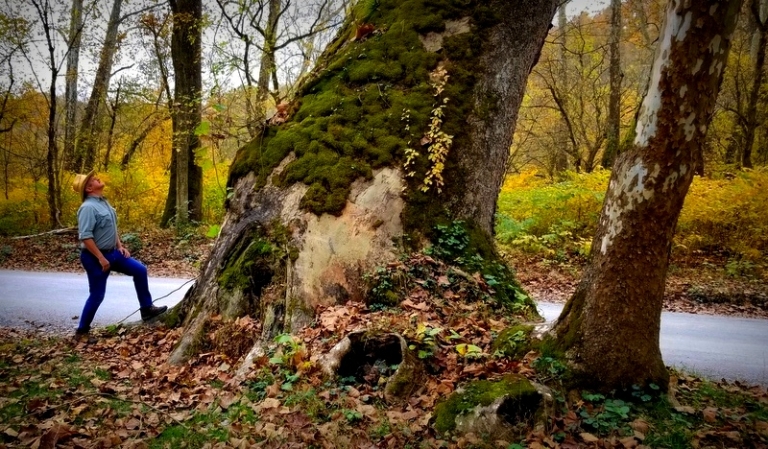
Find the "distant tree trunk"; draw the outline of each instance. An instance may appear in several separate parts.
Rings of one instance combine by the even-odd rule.
[[[609,70],[610,86],[610,93],[608,109],[607,135],[606,146],[602,159],[602,165],[605,169],[611,167],[619,151],[620,131],[620,124],[621,88],[622,74],[620,56],[620,45],[622,21],[621,18],[621,0],[611,0],[611,28],[609,49],[610,55],[610,66]]]
[[[672,238],[681,208],[692,179],[696,155],[704,140],[721,81],[740,4],[740,0],[703,0],[695,2],[673,0],[669,4],[652,71],[648,91],[638,114],[634,147],[619,156],[614,166],[592,249],[591,260],[578,287],[555,324],[552,333],[572,364],[577,385],[606,391],[655,384],[663,388],[667,386],[668,375],[659,350],[659,333],[665,278],[669,262]]]
[[[558,21],[560,53],[560,75],[564,88],[564,93],[569,91],[568,61],[567,56],[567,22],[566,7],[569,1],[564,1],[558,9]],[[563,113],[562,121],[557,125],[558,147],[560,148],[556,148],[555,165],[557,171],[564,171],[568,169],[568,150],[569,142],[573,143],[571,128],[567,115]],[[563,105],[560,112],[564,111],[565,105]]]
[[[284,114],[279,114],[261,135],[239,150],[231,169],[228,186],[232,189],[222,230],[194,288],[168,317],[183,323],[185,332],[170,361],[178,364],[199,349],[209,317],[217,313],[228,319],[249,314],[262,324],[262,342],[281,332],[293,332],[311,322],[316,306],[363,299],[365,291],[364,273],[398,258],[394,241],[408,241],[413,250],[427,244],[437,224],[463,220],[478,250],[493,261],[493,227],[495,210],[519,108],[530,71],[537,60],[558,0],[487,0],[436,2],[426,0],[406,3],[401,0],[382,0],[358,4]],[[359,24],[371,24],[370,34],[360,35]]]
[[[122,0],[113,0],[113,4],[105,38],[100,54],[99,62],[90,97],[85,109],[84,115],[80,126],[79,137],[76,152],[76,164],[80,171],[87,172],[95,168],[99,137],[101,133],[101,123],[98,112],[108,90],[111,76],[115,53],[118,46],[118,31],[120,23]]]
[[[59,74],[59,67],[56,60],[56,50],[55,46],[56,38],[53,36],[55,29],[51,21],[53,15],[47,3],[43,3],[39,0],[32,0],[32,4],[42,25],[48,57],[50,82],[48,94],[48,114],[46,168],[46,172],[48,184],[47,193],[47,199],[49,211],[49,224],[52,230],[60,226],[61,205],[60,189],[58,180],[59,158],[57,139],[56,117],[57,109],[57,92],[56,85]]]
[[[758,103],[760,96],[760,92],[764,78],[765,72],[766,46],[768,48],[768,20],[766,20],[765,5],[768,4],[768,0],[752,0],[750,7],[756,27],[755,40],[751,53],[753,62],[752,77],[746,113],[746,127],[744,139],[744,145],[742,153],[742,166],[746,168],[752,168],[752,151],[754,144],[757,130],[760,125],[757,119],[758,115]]]
[[[259,75],[256,86],[257,90],[256,98],[257,106],[261,112],[259,121],[263,121],[264,117],[264,112],[270,91],[270,84],[273,74],[276,74],[275,50],[277,39],[277,25],[282,4],[282,0],[269,0],[269,7],[267,23],[264,35],[264,41],[260,64]],[[278,90],[276,86],[275,92]]]
[[[167,117],[159,116],[152,119],[147,123],[139,134],[135,136],[128,148],[124,154],[120,165],[122,170],[127,169],[132,159],[140,145],[141,145],[151,132],[165,120],[167,120]]]
[[[102,165],[102,169],[106,171],[109,165],[113,144],[114,134],[120,102],[120,95],[122,83],[119,83],[115,93],[115,98],[111,105],[110,112],[110,124],[107,141],[107,146]]]
[[[195,162],[195,152],[200,146],[199,138],[195,132],[201,121],[201,97],[202,91],[201,68],[201,45],[202,5],[200,0],[170,0],[171,9],[173,14],[173,25],[171,51],[174,69],[175,88],[172,112],[173,130],[173,147],[171,165],[171,179],[167,201],[161,223],[167,226],[174,216],[178,225],[182,225],[191,220],[199,220],[202,216],[202,170]]]
[[[77,91],[79,68],[79,62],[80,48],[82,37],[83,19],[82,14],[83,4],[83,0],[72,0],[71,17],[69,35],[69,52],[67,56],[67,64],[65,80],[65,120],[64,157],[65,165],[72,170],[77,170],[73,162],[75,150],[75,145],[77,125],[77,112],[78,106]]]

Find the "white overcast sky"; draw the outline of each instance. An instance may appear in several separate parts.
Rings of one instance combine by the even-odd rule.
[[[31,72],[37,75],[39,84],[33,83],[47,91],[47,85],[49,81],[50,72],[45,63],[45,49],[43,45],[35,46],[40,48],[32,49],[32,64],[34,68]],[[568,16],[572,17],[584,11],[593,14],[607,7],[610,0],[570,0],[566,8]],[[84,97],[90,87],[88,83],[93,74],[88,72],[95,70],[95,62],[96,56],[84,54],[80,60],[81,70],[85,79],[81,79],[80,86],[80,96]],[[35,15],[26,0],[0,0],[4,5],[0,6],[6,8],[12,5],[14,9],[19,8],[27,14]],[[31,81],[33,77],[30,72],[28,61],[19,61],[17,77]],[[65,66],[60,53],[57,60],[63,70]],[[105,23],[108,15],[108,9],[105,5],[103,15]],[[116,61],[115,69],[124,65],[126,61]],[[63,95],[63,79],[59,88],[59,93]],[[68,17],[60,17],[57,19],[67,22]],[[101,27],[92,32],[103,33]],[[207,3],[213,0],[203,0]],[[108,6],[109,1],[103,3]]]
[[[566,11],[568,16],[573,16],[585,11],[590,13],[594,13],[599,11],[607,7],[610,1],[606,0],[571,0],[566,7]]]

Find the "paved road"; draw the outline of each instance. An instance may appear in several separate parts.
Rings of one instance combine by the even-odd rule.
[[[77,326],[80,313],[88,294],[88,282],[84,273],[61,273],[0,270],[0,326],[15,327],[33,327],[46,329],[55,332],[73,332]],[[94,326],[104,326],[116,323],[137,310],[139,306],[133,285],[132,278],[114,273],[108,278],[106,296],[94,319]],[[149,278],[149,288],[155,300],[171,293],[170,296],[156,301],[155,305],[166,305],[170,307],[178,303],[192,283],[188,284],[178,291],[172,293],[190,279]],[[137,312],[126,321],[130,322],[140,320]]]
[[[661,349],[665,362],[670,365],[683,368],[711,379],[743,380],[750,384],[760,384],[768,387],[768,320],[749,319],[664,312],[662,316]],[[83,274],[14,271],[0,270],[0,326],[35,327],[71,332],[77,326],[77,320],[88,293],[87,280]],[[93,322],[97,326],[113,324],[137,310],[138,304],[131,279],[114,273],[109,278],[106,297]],[[182,286],[189,279],[150,278],[150,289],[154,298],[159,298]],[[559,315],[562,305],[540,302],[539,307],[544,317],[550,322]],[[173,306],[181,300],[191,283],[155,304]],[[138,321],[137,313],[127,321]]]
[[[663,358],[667,365],[677,367],[713,380],[727,379],[744,381],[749,384],[757,384],[768,387],[768,320],[726,317],[683,313],[662,312],[660,344]],[[558,317],[563,304],[539,303],[539,310],[547,321],[552,321]]]

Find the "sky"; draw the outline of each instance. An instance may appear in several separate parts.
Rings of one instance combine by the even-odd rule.
[[[566,14],[570,17],[577,15],[583,11],[586,11],[590,13],[594,13],[604,9],[609,5],[609,0],[571,0],[566,7]]]
[[[44,46],[36,46],[33,50],[32,63],[35,69],[30,71],[38,76],[39,84],[33,83],[46,91],[50,72],[45,63],[46,56]],[[607,7],[610,0],[570,0],[566,8],[568,17],[573,17],[584,11],[593,14]],[[83,74],[83,78],[80,83],[79,96],[84,99],[90,88],[86,80],[91,78],[95,69],[95,63],[96,55],[82,54],[80,60],[81,70]],[[25,0],[5,0],[5,6],[21,7],[27,14],[34,14],[27,4]],[[20,61],[19,69],[16,74],[20,78],[31,80],[32,78],[27,61]],[[59,52],[57,59],[63,72],[63,55]],[[115,68],[125,65],[123,61],[117,61]],[[63,95],[63,80],[61,80],[59,90]],[[61,20],[66,24],[69,17],[62,17]],[[94,30],[96,34],[103,33],[103,29]],[[107,16],[106,8],[102,15]],[[111,2],[104,2],[105,6]]]

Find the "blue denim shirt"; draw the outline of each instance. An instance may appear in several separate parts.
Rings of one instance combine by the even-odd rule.
[[[115,210],[104,197],[88,196],[77,211],[79,235],[79,240],[93,239],[97,247],[101,250],[107,250],[114,249],[117,244],[117,218]]]

